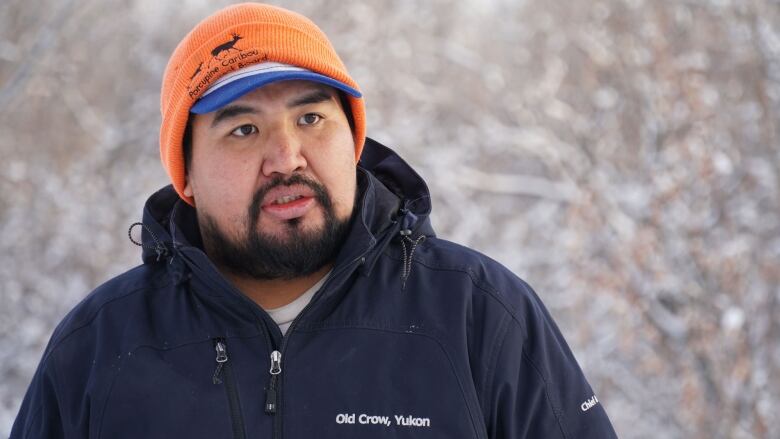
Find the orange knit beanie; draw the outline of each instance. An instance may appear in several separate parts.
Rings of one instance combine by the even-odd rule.
[[[160,149],[161,159],[179,196],[191,205],[194,201],[182,193],[185,186],[185,166],[182,143],[187,121],[193,105],[224,75],[257,64],[282,65],[305,72],[301,78],[311,75],[321,78],[318,82],[333,83],[339,89],[350,91],[346,94],[354,123],[353,133],[358,161],[365,141],[365,109],[358,87],[324,33],[312,21],[301,15],[275,6],[253,3],[245,3],[227,7],[204,19],[177,45],[165,70],[161,94],[162,124],[160,134]]]

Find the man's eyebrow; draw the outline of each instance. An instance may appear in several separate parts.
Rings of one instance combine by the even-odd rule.
[[[257,110],[253,108],[248,106],[238,105],[229,105],[222,108],[216,112],[211,124],[211,128],[215,127],[222,122],[228,119],[244,114],[256,114]]]
[[[290,108],[311,104],[314,104],[327,101],[332,99],[333,94],[323,89],[318,89],[306,94],[302,96],[295,98],[288,102],[287,107]]]

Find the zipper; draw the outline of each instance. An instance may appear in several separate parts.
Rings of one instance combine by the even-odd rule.
[[[281,360],[286,348],[289,339],[299,322],[312,307],[312,306],[332,282],[336,278],[355,264],[361,261],[365,261],[365,257],[373,248],[376,243],[376,240],[359,255],[347,264],[344,264],[338,272],[333,272],[320,289],[312,298],[310,302],[293,320],[290,326],[281,340],[281,345],[278,351],[273,351],[271,355],[271,367],[270,371],[271,375],[266,397],[266,412],[270,415],[274,416],[274,429],[273,438],[278,439],[282,437],[282,423],[281,408],[279,405],[282,395],[281,387],[278,382],[281,371]],[[369,178],[369,187],[367,191],[371,189],[372,183]],[[274,353],[278,353],[278,356],[274,357]]]
[[[221,371],[227,367],[222,363],[227,363],[227,354],[225,341],[222,337],[215,340],[215,349],[217,349],[218,341],[222,341],[222,347],[225,351],[224,361],[217,360],[217,364],[213,378],[215,384],[221,383]],[[263,313],[266,313],[258,305],[229,283],[223,286],[233,291],[236,296],[250,307],[255,307]],[[259,318],[258,323],[266,328],[262,332],[269,350],[276,351],[277,347],[266,325],[269,324],[263,318]],[[273,374],[272,379],[270,383],[266,400],[273,402],[272,409],[276,406],[276,398],[274,388],[276,384],[276,380]],[[245,438],[243,422],[238,412],[238,417],[237,423],[240,428],[236,433],[236,423],[233,424],[235,438]],[[206,262],[210,267],[212,273],[219,273],[219,271],[207,257]],[[179,253],[192,264],[197,265],[184,250]],[[235,397],[237,408],[238,396],[234,389],[233,393]],[[218,360],[224,358],[219,355],[221,351],[217,351]],[[231,417],[234,418],[235,411],[231,408]],[[210,276],[211,280],[219,283],[219,280],[214,280],[213,276]],[[227,376],[227,369],[225,373]]]
[[[271,414],[271,415],[276,413],[276,387],[278,376],[281,372],[281,352],[274,350],[271,354],[271,367],[269,370],[271,377],[268,390],[267,389],[265,408],[266,413]]]
[[[212,379],[214,384],[224,384],[226,391],[229,407],[233,437],[235,439],[245,439],[245,429],[238,395],[228,356],[226,343],[224,338],[217,338],[213,340],[216,353],[216,367]]]
[[[348,263],[343,265],[338,272],[333,272],[330,277],[314,296],[311,301],[292,322],[286,333],[281,339],[281,347],[276,349],[275,342],[272,338],[269,330],[263,331],[268,346],[272,349],[269,387],[266,392],[266,414],[275,415],[280,411],[278,403],[281,397],[281,388],[277,388],[279,377],[281,373],[281,359],[286,347],[289,336],[293,331],[297,324],[331,282],[335,278],[359,261],[365,261],[365,257],[376,244],[376,240],[359,255]],[[234,438],[245,438],[243,419],[241,415],[238,397],[227,362],[227,352],[224,338],[216,338],[215,343],[215,350],[220,341],[224,350],[224,357],[220,356],[220,350],[217,351],[217,364],[213,379],[216,383],[223,371],[227,382],[226,389],[230,404]],[[228,283],[228,288],[233,290],[239,298],[243,300],[250,306],[260,307],[237,289]],[[281,438],[281,416],[275,416],[273,438]],[[215,274],[220,272],[207,257],[207,262]],[[373,184],[369,178],[369,186],[366,191],[371,190]],[[192,261],[185,252],[181,252],[182,256]],[[260,323],[264,325],[268,322],[260,318]],[[225,359],[221,363],[219,359]]]
[[[314,296],[310,302],[299,314],[293,321],[283,337],[282,336],[281,345],[279,350],[274,350],[271,354],[270,382],[266,394],[266,413],[275,417],[274,422],[274,431],[273,438],[282,438],[281,412],[279,404],[281,397],[281,388],[278,382],[282,371],[281,366],[281,361],[285,351],[289,339],[298,323],[315,302],[322,294],[332,281],[356,263],[364,259],[365,255],[374,247],[371,245],[362,253],[347,264],[344,264],[338,272],[333,272],[320,289]]]

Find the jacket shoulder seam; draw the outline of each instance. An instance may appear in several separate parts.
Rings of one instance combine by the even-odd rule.
[[[89,318],[60,336],[55,340],[52,341],[52,346],[48,349],[46,354],[42,361],[43,364],[47,364],[53,353],[77,332],[91,325],[105,307],[119,300],[124,299],[141,291],[144,291],[154,287],[160,287],[168,284],[164,282],[161,284],[156,284],[152,285],[148,284],[134,288],[126,293],[108,300],[97,307]],[[152,279],[156,280],[162,274],[158,274]]]
[[[521,350],[522,358],[529,364],[543,382],[547,401],[554,416],[558,424],[561,434],[564,439],[568,438],[564,428],[563,421],[561,417],[561,411],[556,407],[550,394],[550,382],[545,377],[526,350],[524,346]]]
[[[484,387],[481,397],[481,405],[486,413],[493,413],[495,399],[492,394],[492,385],[495,375],[496,365],[506,342],[509,329],[509,324],[511,320],[509,315],[505,314],[500,324],[498,332],[500,336],[495,337],[494,342],[490,351],[488,366],[485,374]]]
[[[527,333],[526,329],[527,327],[525,320],[514,311],[500,296],[497,289],[491,284],[477,275],[469,267],[447,266],[431,264],[412,257],[412,261],[417,263],[431,270],[460,272],[467,275],[475,287],[481,290],[500,304],[503,309],[522,327],[523,333]],[[386,255],[394,260],[393,256]]]
[[[417,263],[429,269],[461,272],[468,275],[473,285],[484,292],[500,304],[505,311],[520,327],[521,331],[524,335],[528,335],[527,326],[523,318],[516,313],[500,296],[497,289],[491,284],[477,275],[469,267],[439,266],[422,261],[412,257],[412,261]],[[522,358],[528,362],[542,381],[545,389],[545,396],[552,412],[557,422],[563,438],[567,439],[560,410],[554,404],[550,394],[550,383],[545,377],[527,352],[524,346],[521,350]],[[505,339],[508,329],[504,336]]]

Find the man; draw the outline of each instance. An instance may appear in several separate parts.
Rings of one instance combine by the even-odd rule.
[[[241,3],[218,12],[197,25],[175,49],[165,72],[162,90],[161,159],[174,183],[151,196],[145,208],[142,226],[143,265],[105,283],[78,305],[55,330],[13,427],[12,438],[43,437],[227,437],[346,438],[351,437],[526,438],[615,438],[615,432],[553,321],[532,289],[502,266],[477,252],[436,238],[429,222],[430,198],[424,181],[394,152],[366,137],[362,94],[323,33],[305,17],[277,7]]]

